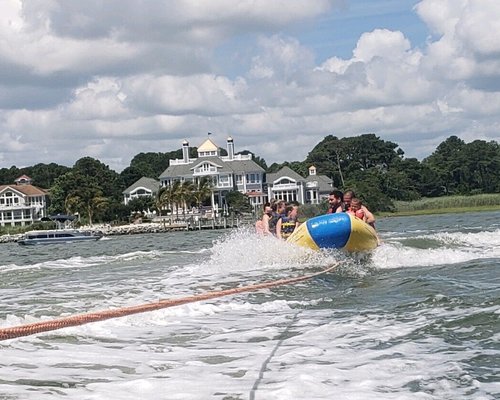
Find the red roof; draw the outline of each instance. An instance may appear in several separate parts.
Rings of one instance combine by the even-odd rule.
[[[31,185],[0,185],[0,192],[1,192],[8,188],[15,191],[20,192],[28,196],[47,195],[48,191],[44,189]]]

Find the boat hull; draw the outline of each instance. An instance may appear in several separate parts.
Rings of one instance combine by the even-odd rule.
[[[323,248],[328,248],[343,249],[349,252],[359,252],[372,250],[378,246],[378,238],[374,229],[369,225],[360,219],[348,213],[333,213],[311,218],[297,228],[287,240],[287,242],[317,250]]]
[[[24,246],[29,245],[41,245],[65,243],[95,241],[101,239],[102,235],[95,234],[88,232],[83,232],[76,230],[56,230],[54,231],[35,231],[27,232],[24,237],[18,240],[17,243]]]

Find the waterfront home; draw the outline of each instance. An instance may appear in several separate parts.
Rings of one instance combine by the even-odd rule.
[[[197,185],[202,179],[210,178],[212,182],[212,190],[210,202],[212,207],[216,212],[227,207],[225,197],[228,192],[236,190],[248,196],[253,207],[260,207],[266,200],[267,196],[264,191],[264,169],[257,164],[252,158],[252,154],[235,154],[233,137],[228,137],[226,142],[227,150],[227,155],[222,156],[219,148],[209,137],[197,148],[198,158],[189,158],[189,142],[185,140],[182,144],[182,159],[170,160],[169,166],[159,177],[161,187],[171,186],[176,181],[184,182],[190,181]]]
[[[294,201],[304,204],[317,204],[327,197],[332,189],[332,180],[324,175],[318,175],[315,166],[309,166],[309,175],[305,178],[288,167],[284,167],[277,172],[267,174],[252,158],[252,154],[235,154],[233,137],[227,137],[226,148],[227,155],[221,155],[221,150],[209,136],[197,149],[198,158],[189,158],[189,143],[186,139],[182,144],[182,159],[170,160],[169,167],[159,176],[160,182],[147,178],[140,179],[124,191],[124,203],[128,204],[131,199],[143,195],[152,195],[162,187],[172,186],[176,182],[192,182],[197,185],[202,179],[210,178],[212,185],[212,191],[210,201],[210,207],[217,214],[220,209],[224,210],[226,206],[225,196],[228,192],[236,190],[246,195],[254,209],[261,208],[263,204],[271,199],[284,200],[290,202]]]
[[[39,187],[32,185],[32,179],[25,175],[16,179],[14,184],[8,185],[0,185],[0,226],[22,226],[29,225],[47,216],[48,196],[48,191]]]
[[[155,197],[160,187],[160,182],[154,179],[146,177],[142,177],[137,181],[122,192],[124,199],[124,204],[126,205],[132,200],[141,197],[146,196]]]
[[[309,167],[309,175],[305,178],[290,168],[286,166],[275,173],[270,173],[266,175],[267,193],[268,198],[272,198],[289,202],[297,202],[301,204],[319,204],[322,200],[327,198],[332,189],[332,180],[324,175],[318,175],[315,166]]]

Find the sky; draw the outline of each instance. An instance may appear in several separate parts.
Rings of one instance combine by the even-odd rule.
[[[210,139],[223,148],[229,135],[234,139],[236,151],[247,149],[268,162],[301,161],[325,136],[350,137],[368,133],[398,144],[407,157],[427,158],[445,138],[454,134],[468,143],[476,139],[500,141],[500,0],[165,0],[1,0],[0,5],[0,168],[20,167],[53,162],[71,167],[80,157],[94,157],[118,172],[129,166],[133,157],[140,152],[166,152],[178,149],[185,138],[193,146],[199,146],[211,131]]]

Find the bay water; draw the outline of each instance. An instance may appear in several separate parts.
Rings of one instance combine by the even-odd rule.
[[[97,242],[25,247],[12,243],[0,245],[0,329],[90,312],[94,312],[311,274],[338,263],[336,270],[299,283],[193,303],[0,342],[0,399],[126,399],[364,399],[500,399],[500,211],[426,216],[384,218],[376,222],[383,244],[368,255],[351,256],[336,250],[315,252],[257,236],[248,228],[220,231],[178,232],[108,237]]]

